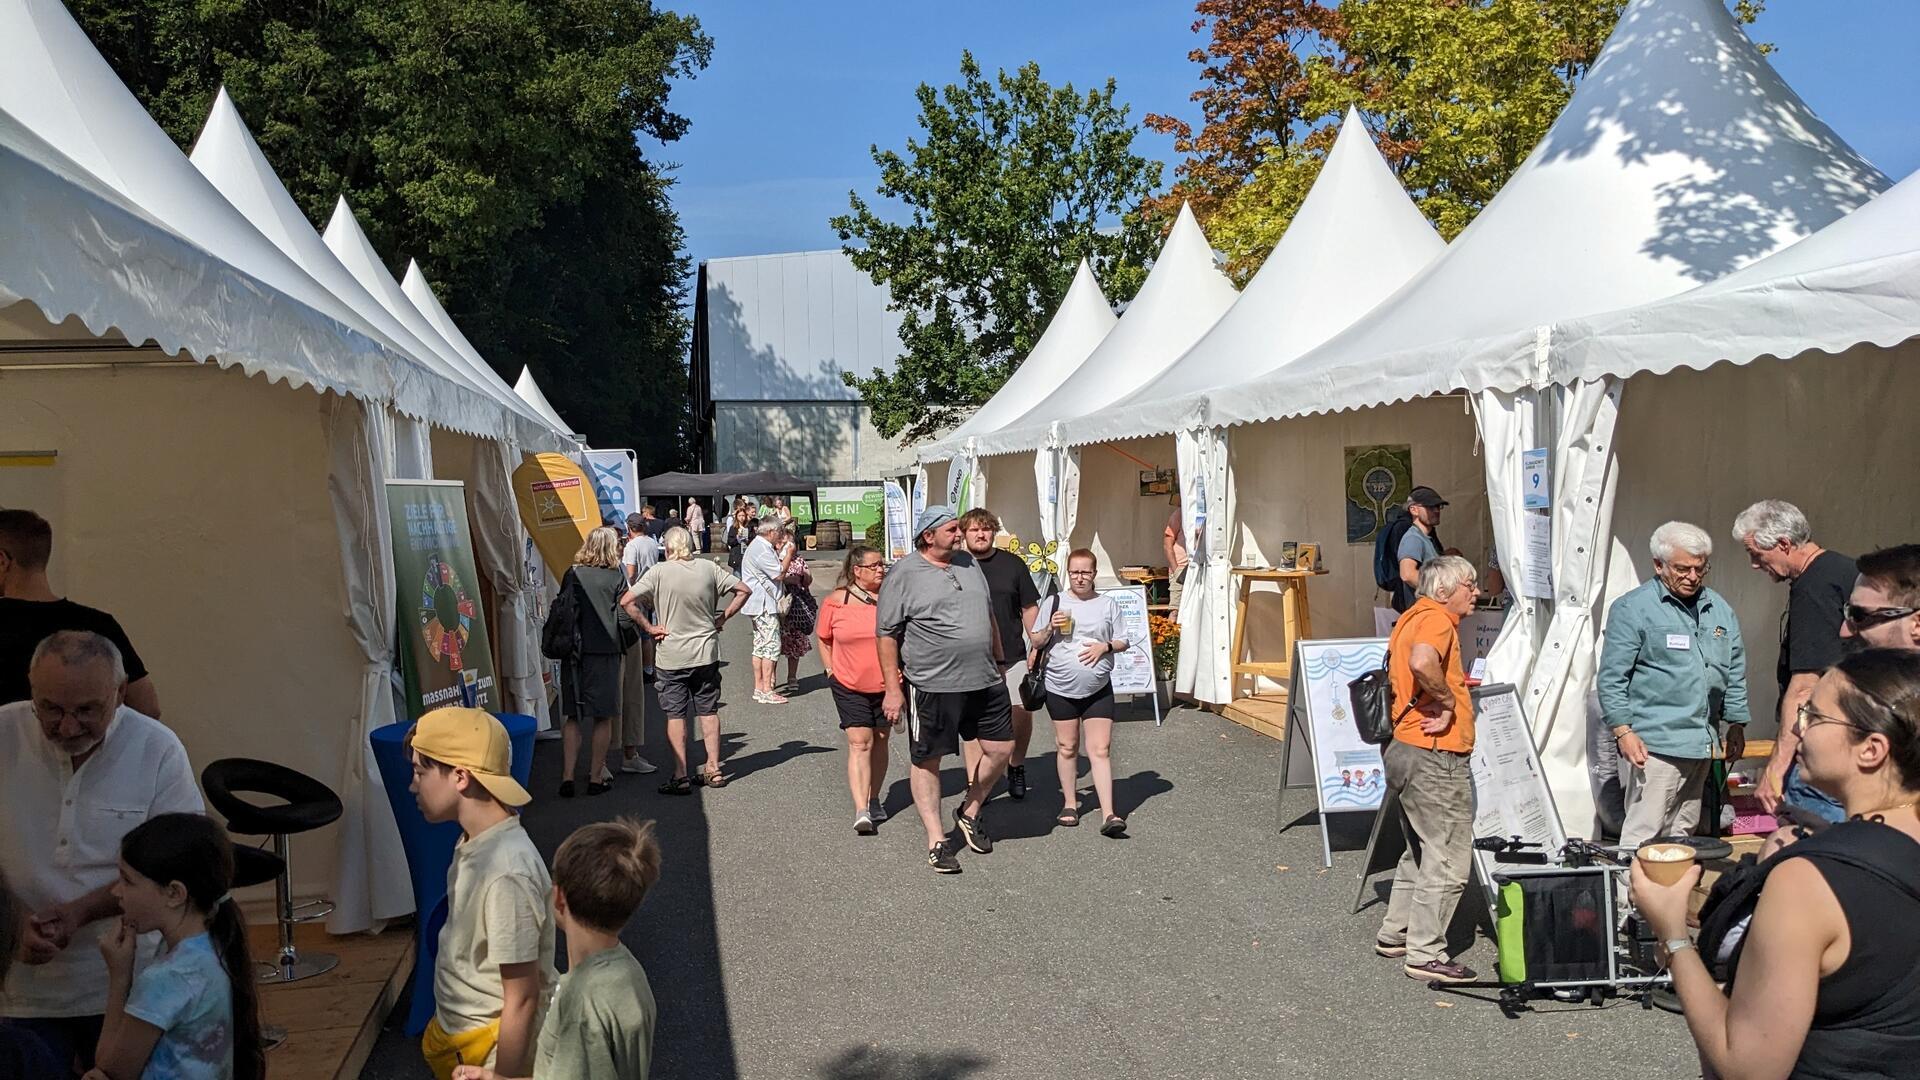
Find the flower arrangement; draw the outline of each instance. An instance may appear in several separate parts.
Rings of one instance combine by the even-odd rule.
[[[1149,614],[1150,636],[1156,674],[1161,679],[1173,679],[1177,667],[1181,629],[1179,624],[1170,618],[1157,614]]]

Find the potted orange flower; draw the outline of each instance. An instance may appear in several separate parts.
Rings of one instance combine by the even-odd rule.
[[[1181,630],[1180,625],[1171,618],[1158,614],[1149,614],[1149,624],[1151,647],[1156,677],[1156,691],[1160,697],[1164,708],[1171,708],[1172,689],[1178,661]]]

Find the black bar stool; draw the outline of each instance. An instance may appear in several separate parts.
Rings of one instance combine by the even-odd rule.
[[[292,982],[328,972],[340,963],[338,956],[322,953],[298,954],[293,941],[293,925],[324,918],[334,910],[331,903],[320,899],[295,906],[291,894],[288,836],[330,825],[343,814],[343,805],[336,794],[319,781],[281,765],[252,759],[234,758],[212,762],[203,770],[202,783],[209,802],[226,818],[229,832],[272,837],[273,855],[280,863],[275,880],[280,949],[271,974],[263,975],[262,982]],[[283,805],[261,806],[239,797],[242,792],[283,800]]]

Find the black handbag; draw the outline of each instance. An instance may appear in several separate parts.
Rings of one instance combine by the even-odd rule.
[[[1047,658],[1054,644],[1050,642],[1039,650],[1019,684],[1019,694],[1023,708],[1030,712],[1040,711],[1046,704],[1045,671]]]
[[[1366,672],[1348,683],[1350,700],[1359,737],[1369,745],[1384,745],[1392,740],[1397,723],[1413,708],[1413,701],[1397,714],[1394,710],[1394,695],[1390,675],[1390,653],[1383,655],[1381,667]]]

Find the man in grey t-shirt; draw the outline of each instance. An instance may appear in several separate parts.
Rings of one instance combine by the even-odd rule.
[[[1402,613],[1416,601],[1420,567],[1442,555],[1436,530],[1443,509],[1449,504],[1430,486],[1418,486],[1411,491],[1406,506],[1412,524],[1403,534],[1396,552],[1397,566],[1403,587],[1395,591],[1394,608]]]
[[[942,757],[960,753],[960,739],[977,740],[982,756],[954,819],[968,847],[980,854],[990,853],[993,844],[980,819],[986,799],[1007,766],[1013,739],[1011,702],[999,668],[1001,646],[992,618],[989,584],[979,567],[963,548],[963,532],[951,507],[931,506],[921,512],[915,522],[915,551],[893,565],[878,598],[877,625],[880,661],[885,688],[882,708],[889,722],[908,721],[911,789],[929,842],[928,865],[938,873],[958,873],[961,869],[940,819]]]

